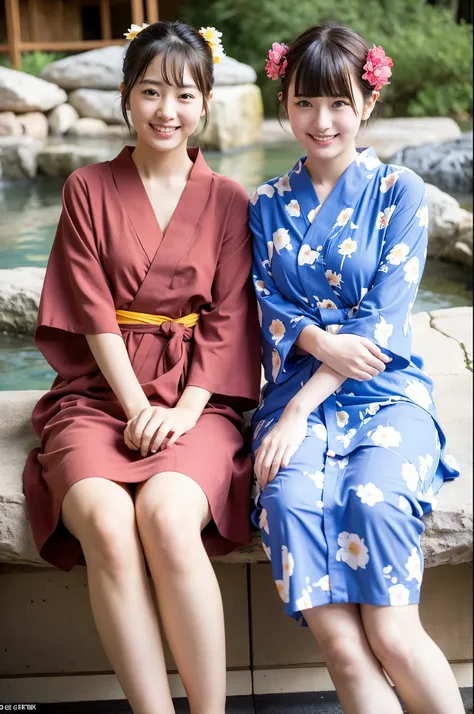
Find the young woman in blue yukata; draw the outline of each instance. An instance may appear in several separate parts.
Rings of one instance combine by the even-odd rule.
[[[384,673],[388,673],[410,714],[460,714],[464,711],[456,682],[447,660],[421,626],[418,608],[423,569],[420,538],[424,528],[421,517],[431,510],[442,481],[459,476],[453,460],[444,456],[445,438],[437,420],[430,379],[422,372],[422,360],[411,353],[410,315],[425,261],[427,244],[427,202],[424,182],[409,169],[382,163],[373,149],[356,150],[356,134],[375,108],[380,90],[391,74],[392,61],[380,46],[370,49],[357,32],[334,24],[307,29],[289,48],[275,42],[267,60],[267,75],[281,82],[279,99],[306,154],[288,173],[259,187],[250,202],[250,223],[254,236],[254,282],[259,304],[266,380],[262,403],[253,418],[256,486],[254,521],[260,527],[264,545],[286,613],[308,625],[318,643],[346,714],[401,714],[402,708]]]

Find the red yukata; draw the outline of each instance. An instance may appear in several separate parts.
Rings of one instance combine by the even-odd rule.
[[[213,520],[202,535],[208,555],[224,554],[249,541],[249,500],[251,465],[248,446],[242,437],[243,412],[257,407],[260,376],[260,343],[256,303],[250,277],[252,256],[248,223],[248,196],[236,182],[212,172],[197,148],[188,152],[195,165],[164,236],[131,156],[132,147],[127,147],[112,161],[83,167],[70,175],[63,188],[63,209],[46,272],[35,337],[37,347],[58,374],[50,391],[41,398],[33,411],[33,426],[42,446],[30,453],[24,471],[24,486],[27,508],[37,548],[44,559],[65,571],[84,561],[81,546],[62,524],[60,514],[63,498],[73,483],[88,477],[100,477],[123,483],[139,483],[165,470],[180,472],[198,482],[208,498]],[[85,334],[114,333],[122,336],[135,372],[151,405],[173,408],[188,384],[212,391],[212,397],[195,427],[168,449],[145,457],[128,449],[123,440],[126,416],[91,354]],[[178,318],[200,312],[199,323],[192,329],[171,321],[160,325],[118,325],[115,311],[119,309]]]

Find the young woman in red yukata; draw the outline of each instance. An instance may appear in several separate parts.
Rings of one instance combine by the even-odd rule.
[[[225,553],[250,540],[248,514],[251,465],[242,434],[243,412],[258,405],[260,373],[259,325],[250,277],[251,251],[247,221],[248,195],[236,182],[212,172],[197,149],[187,149],[187,141],[207,113],[213,79],[213,66],[223,53],[218,33],[211,28],[198,32],[183,23],[158,22],[132,31],[123,67],[122,110],[129,113],[138,135],[136,148],[126,146],[116,159],[75,170],[63,187],[63,209],[47,269],[35,338],[37,346],[58,374],[51,390],[37,403],[32,420],[42,446],[29,455],[24,474],[25,497],[36,544],[44,559],[65,571],[80,563],[86,563],[92,611],[104,649],[135,714],[171,714],[174,710],[167,679],[160,632],[147,579],[147,566],[153,581],[164,629],[187,693],[192,714],[224,714],[226,673],[223,611],[219,587],[208,556]]]

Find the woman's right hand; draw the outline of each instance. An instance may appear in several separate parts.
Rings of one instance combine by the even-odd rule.
[[[359,335],[345,334],[340,335],[327,332],[319,341],[316,358],[343,376],[360,381],[370,380],[386,369],[384,365],[390,362],[391,358],[387,356],[372,342],[368,339]]]

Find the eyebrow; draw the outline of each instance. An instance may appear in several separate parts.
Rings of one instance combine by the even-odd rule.
[[[149,84],[158,86],[162,86],[165,84],[164,83],[158,80],[148,79],[142,79],[139,84]],[[196,85],[192,84],[188,84],[186,85],[180,85],[179,88],[182,89],[197,89]]]

